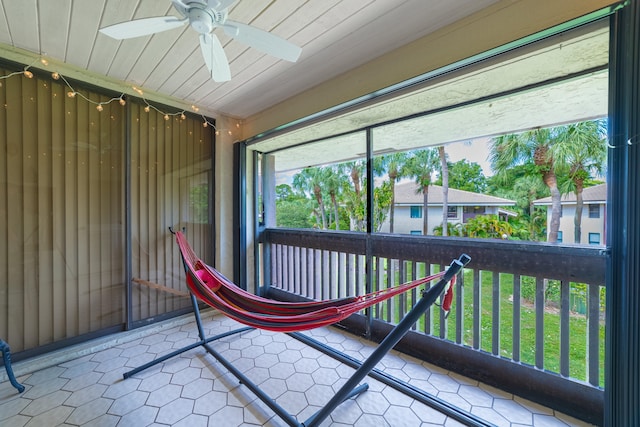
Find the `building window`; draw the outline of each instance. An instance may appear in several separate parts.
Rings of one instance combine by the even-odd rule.
[[[422,206],[411,206],[410,209],[410,218],[422,218]]]
[[[596,204],[590,204],[589,206],[588,204],[589,210],[589,218],[600,218],[600,206]]]
[[[559,216],[562,217],[563,217],[563,205],[561,205],[560,208],[560,212]]]
[[[463,213],[468,214],[474,214],[476,215],[481,214],[485,214],[486,212],[486,207],[484,206],[464,206],[463,209]]]
[[[422,231],[420,230],[411,230],[410,233],[412,235],[422,235]]]
[[[458,210],[457,206],[448,206],[447,217],[450,218],[458,218]]]
[[[589,233],[588,237],[589,239],[589,244],[594,245],[600,245],[600,233]]]
[[[563,233],[562,231],[558,231],[557,240],[558,243],[562,243],[563,241]]]

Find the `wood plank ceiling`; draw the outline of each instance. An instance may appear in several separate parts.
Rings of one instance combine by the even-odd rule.
[[[178,14],[169,0],[3,0],[0,4],[0,57],[3,49],[24,50],[99,76],[103,76],[196,105],[204,110],[242,119],[259,112],[286,99],[488,6],[497,0],[238,0],[229,8],[229,19],[255,26],[285,38],[302,47],[302,54],[297,63],[282,61],[262,53],[228,37],[220,30],[215,31],[229,59],[232,77],[230,81],[222,83],[212,81],[203,60],[198,42],[198,34],[188,26],[152,35],[119,41],[110,38],[97,31],[102,27],[133,19]]]

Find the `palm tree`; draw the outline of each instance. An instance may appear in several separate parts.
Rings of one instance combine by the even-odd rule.
[[[558,232],[560,223],[561,195],[558,186],[557,170],[562,167],[562,163],[557,163],[558,146],[557,129],[547,128],[543,129],[537,129],[517,134],[503,135],[492,140],[490,158],[493,169],[499,174],[505,174],[509,168],[532,161],[538,174],[550,191],[552,203],[548,237],[548,242],[557,242]]]
[[[338,196],[343,185],[344,177],[340,172],[338,166],[327,166],[329,167],[323,168],[324,184],[332,203],[334,215],[333,213],[335,223],[334,226],[335,230],[339,230],[339,215]]]
[[[381,156],[374,159],[374,173],[378,176],[384,175],[386,173],[389,178],[391,198],[389,210],[389,219],[390,233],[394,232],[395,195],[395,186],[396,182],[403,178],[406,170],[405,164],[408,157],[406,152],[399,152]]]
[[[583,199],[582,194],[586,180],[596,175],[602,175],[605,167],[607,154],[606,139],[606,125],[604,120],[595,120],[570,124],[559,128],[559,147],[563,150],[559,154],[569,167],[569,179],[560,187],[563,193],[573,192],[576,196],[576,207],[574,219],[574,243],[581,243],[581,223],[583,208]]]
[[[366,194],[362,192],[362,173],[365,168],[365,163],[362,161],[351,161],[339,165],[338,168],[340,174],[348,175],[351,180],[351,185],[343,184],[346,202],[346,207],[349,212],[351,223],[351,229],[357,231],[365,231],[366,219]]]
[[[427,235],[429,230],[428,227],[428,197],[429,185],[431,184],[433,172],[439,167],[439,157],[437,149],[431,148],[427,148],[413,151],[407,162],[406,176],[413,178],[418,186],[418,192],[423,193],[423,235]]]
[[[444,146],[438,146],[438,152],[440,161],[442,184],[443,203],[442,222],[443,225],[442,230],[442,235],[447,237],[448,233],[448,200],[449,178],[449,174],[448,167],[445,150]]]
[[[293,178],[293,187],[303,192],[312,194],[315,198],[318,204],[319,210],[316,214],[320,221],[323,229],[327,228],[325,209],[324,202],[322,195],[322,186],[324,174],[321,168],[315,167],[308,167],[296,174]]]

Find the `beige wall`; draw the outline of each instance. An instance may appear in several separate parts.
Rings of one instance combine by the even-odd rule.
[[[374,91],[439,68],[586,14],[618,2],[610,0],[503,0],[482,11],[400,48],[336,78],[328,81],[244,120],[242,137],[246,139],[262,132],[370,93]]]
[[[233,201],[234,197],[233,190],[233,175],[234,171],[233,156],[233,144],[239,140],[240,132],[235,119],[219,116],[216,121],[218,132],[216,136],[215,171],[215,194],[214,213],[216,220],[216,256],[215,263],[217,268],[228,277],[233,277]]]
[[[589,204],[585,203],[583,208],[581,224],[581,244],[589,244],[589,233],[598,233],[600,236],[600,244],[605,245],[605,220],[606,204],[599,204],[600,218],[589,218]],[[562,243],[572,244],[575,240],[575,229],[574,220],[576,205],[563,204],[562,215],[560,219],[560,225],[559,229],[562,233]],[[551,210],[549,206],[547,213],[547,230],[551,229],[550,228]]]

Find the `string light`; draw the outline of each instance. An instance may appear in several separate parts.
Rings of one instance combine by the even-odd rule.
[[[211,127],[214,129],[215,133],[216,136],[220,136],[222,132],[223,132],[229,135],[229,136],[233,136],[233,130],[231,129],[219,129],[212,123],[203,115],[201,115],[203,121],[201,125],[205,128]],[[241,123],[240,121],[237,121],[235,125],[236,128],[240,129]]]
[[[154,110],[163,116],[164,120],[166,121],[171,120],[169,119],[174,116],[178,116],[183,120],[187,119],[186,118],[185,113],[184,111],[173,113],[164,112],[153,105],[149,104],[146,99],[142,98],[142,101],[146,104],[143,110],[147,113],[149,113],[152,109]]]
[[[56,71],[52,71],[50,77],[54,80],[62,80],[67,87],[67,96],[70,98],[80,97],[87,102],[95,105],[97,111],[101,112],[104,110],[104,106],[116,101],[122,106],[126,105],[125,93],[106,101],[97,102],[90,99],[80,92],[76,91],[63,75]],[[168,121],[173,117],[179,117],[180,120],[186,120],[185,111],[173,113],[165,112],[152,105],[145,99],[143,90],[135,86],[131,86],[132,90],[140,96],[145,104],[143,110],[148,113],[153,109],[163,116],[164,120]],[[0,87],[4,87],[2,81],[17,75],[22,75],[27,78],[31,79],[35,76],[30,69],[38,62],[47,68],[49,65],[49,61],[43,57],[35,60],[21,71],[16,71],[0,77]],[[202,124],[204,128],[212,127],[215,131],[216,135],[220,135],[220,130],[203,115],[201,114],[203,122]],[[195,105],[190,105],[193,112],[198,113],[200,108]],[[233,135],[231,130],[226,130],[229,135]],[[240,123],[238,122],[235,127],[240,128]]]

